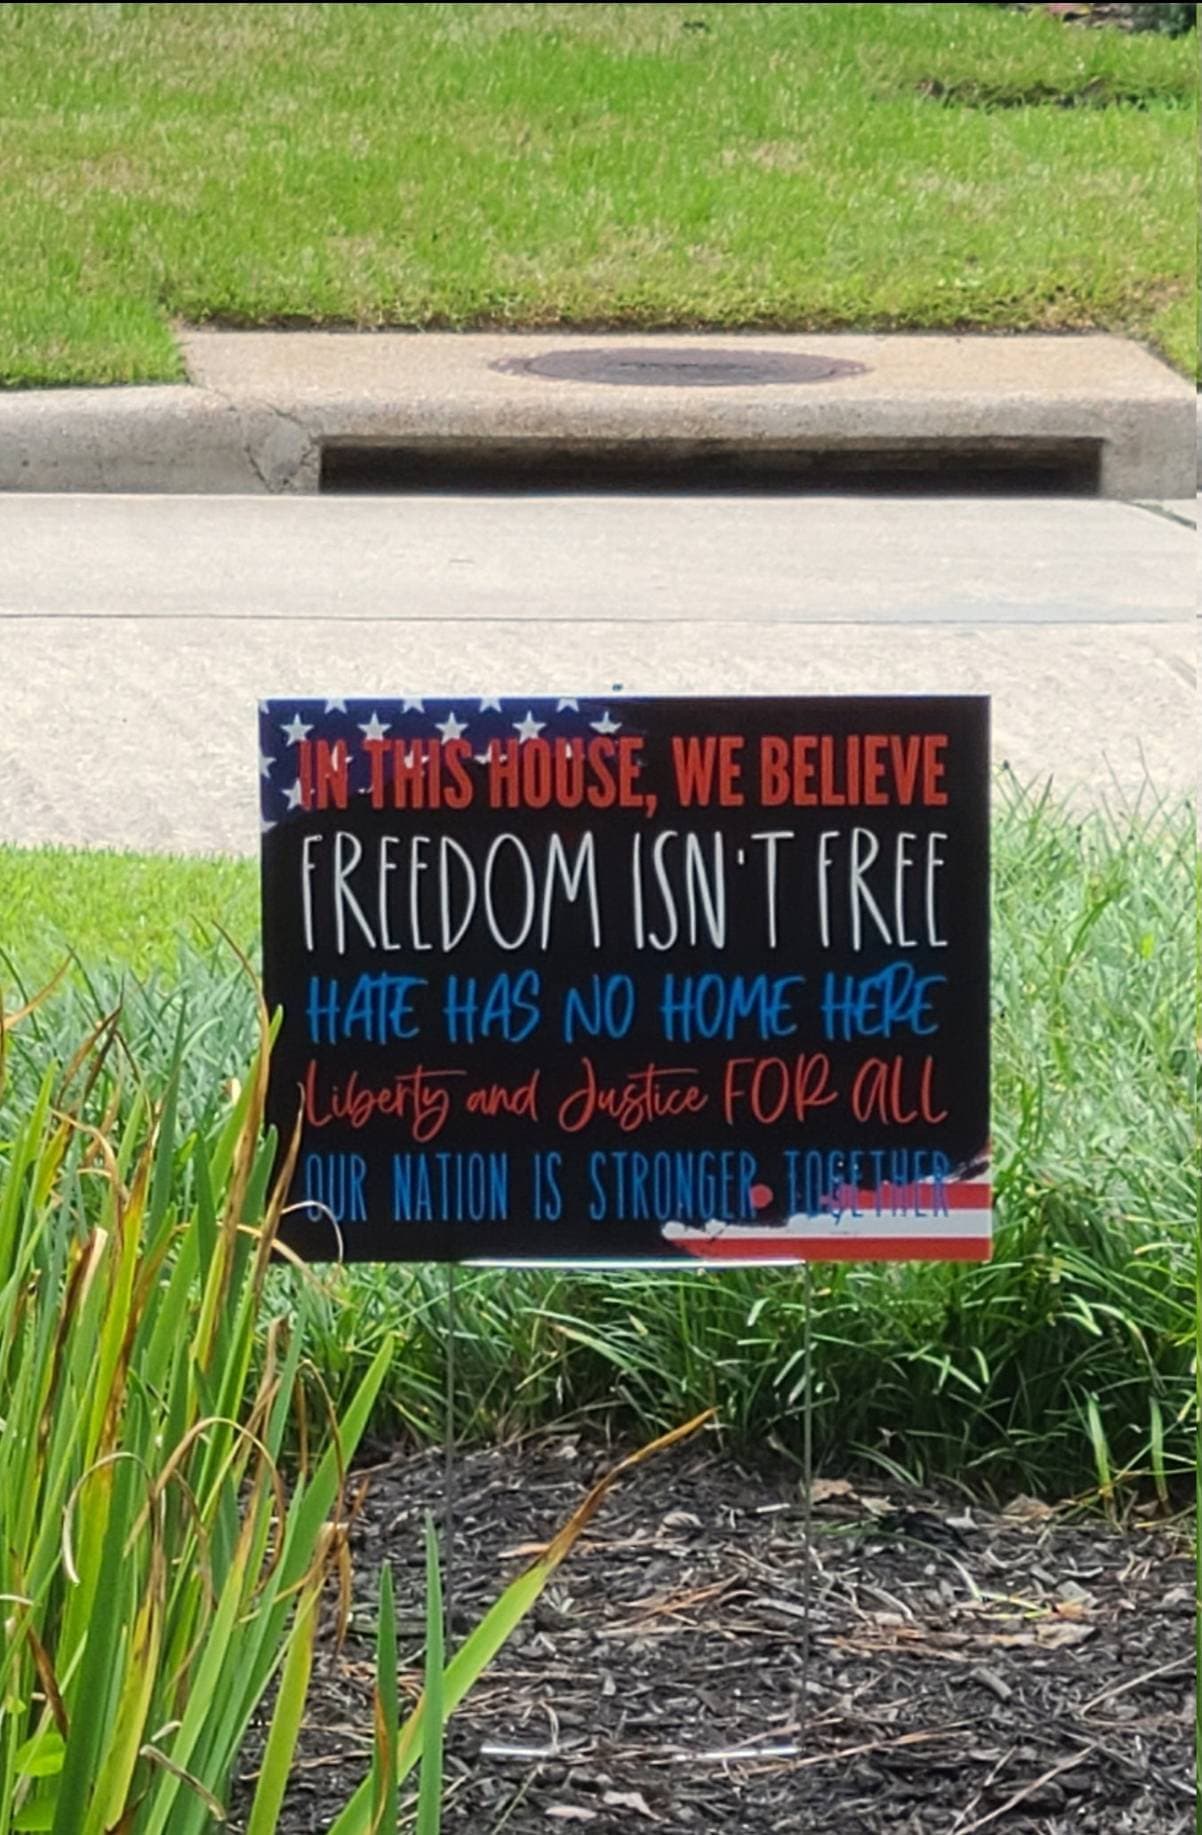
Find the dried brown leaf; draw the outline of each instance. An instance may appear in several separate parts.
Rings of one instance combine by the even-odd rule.
[[[834,1478],[819,1478],[814,1480],[810,1488],[810,1500],[812,1504],[820,1504],[836,1498],[854,1498],[856,1494],[853,1484],[846,1479]]]
[[[652,1821],[661,1820],[650,1807],[642,1793],[635,1791],[628,1792],[613,1790],[609,1790],[604,1793],[603,1802],[608,1807],[628,1809]]]

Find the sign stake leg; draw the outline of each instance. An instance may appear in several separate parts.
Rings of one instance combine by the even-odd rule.
[[[452,1653],[454,1646],[454,1549],[456,1518],[456,1473],[455,1358],[457,1327],[456,1294],[456,1264],[450,1261],[446,1266],[446,1315],[444,1353],[445,1379],[444,1412],[443,1533],[443,1572],[444,1632],[448,1653]]]
[[[803,1509],[804,1565],[802,1581],[802,1619],[800,1744],[803,1756],[807,1756],[810,1709],[812,1562],[813,1416],[812,1329],[812,1265],[807,1259],[803,1264],[803,1344],[804,1366],[803,1409]]]

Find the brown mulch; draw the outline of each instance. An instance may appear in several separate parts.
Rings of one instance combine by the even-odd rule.
[[[1129,4],[1014,4],[1006,9],[1035,13],[1040,12],[1049,14],[1065,23],[1090,27],[1115,27],[1129,32],[1134,29],[1134,7]]]
[[[578,1827],[595,1835],[807,1832],[874,1835],[1070,1835],[1182,1835],[1194,1826],[1194,1572],[1183,1527],[1136,1516],[1125,1530],[1019,1499],[999,1513],[949,1497],[890,1492],[869,1480],[816,1481],[809,1670],[803,1640],[804,1512],[795,1471],[751,1469],[703,1439],[668,1453],[621,1482],[488,1678],[453,1719],[448,1754],[447,1835],[528,1835]],[[323,1649],[279,1835],[323,1833],[365,1771],[371,1749],[374,1604],[381,1560],[391,1559],[397,1584],[403,1688],[417,1696],[422,1640],[422,1517],[442,1496],[438,1455],[404,1453],[377,1467],[354,1531],[355,1609],[343,1649]],[[614,1455],[573,1435],[466,1455],[460,1463],[454,1584],[457,1616],[469,1626],[570,1512]],[[249,1754],[238,1800],[247,1803],[254,1764]]]

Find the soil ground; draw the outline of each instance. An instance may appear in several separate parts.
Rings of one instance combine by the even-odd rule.
[[[451,1722],[445,1827],[449,1835],[524,1835],[577,1826],[598,1835],[863,1831],[863,1835],[968,1835],[992,1827],[1007,1835],[1182,1835],[1194,1825],[1194,1589],[1191,1553],[1182,1526],[1135,1515],[1124,1530],[1019,1497],[1001,1512],[936,1494],[889,1493],[867,1481],[820,1479],[815,1483],[810,1651],[804,1641],[804,1510],[795,1471],[747,1467],[703,1440],[668,1453],[621,1483],[489,1677]],[[355,1609],[343,1649],[324,1646],[279,1835],[324,1832],[364,1772],[371,1748],[372,1620],[379,1562],[391,1559],[397,1583],[404,1688],[415,1698],[420,1684],[422,1516],[441,1495],[440,1458],[402,1453],[377,1466],[354,1531]],[[456,1612],[466,1628],[573,1509],[614,1454],[572,1435],[466,1455],[460,1464],[454,1578]],[[238,1793],[245,1803],[255,1764],[250,1756]]]

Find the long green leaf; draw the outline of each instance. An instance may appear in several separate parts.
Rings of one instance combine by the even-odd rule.
[[[372,1783],[372,1820],[380,1835],[396,1835],[398,1807],[397,1752],[399,1729],[396,1618],[391,1564],[387,1560],[381,1566],[377,1639],[377,1665]]]
[[[288,1781],[312,1673],[320,1583],[310,1586],[301,1597],[281,1673],[280,1683],[246,1835],[274,1835]]]
[[[52,1830],[54,1835],[78,1835],[85,1825],[87,1805],[108,1730],[100,1705],[108,1700],[114,1675],[120,1673],[125,1636],[124,1609],[128,1590],[123,1549],[131,1522],[134,1487],[141,1475],[133,1461],[122,1460],[98,1473],[92,1484],[109,1493],[106,1525],[84,1652],[74,1696],[76,1707],[70,1723]]]

